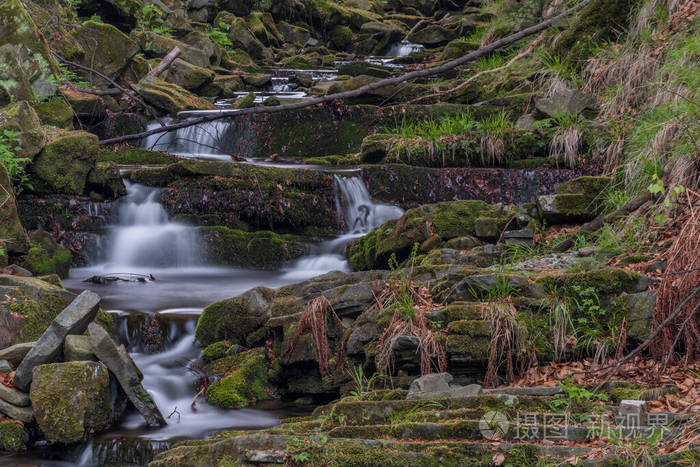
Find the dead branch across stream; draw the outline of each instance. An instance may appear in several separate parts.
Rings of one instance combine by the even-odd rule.
[[[414,71],[398,76],[384,79],[365,85],[353,90],[328,95],[290,104],[266,107],[255,107],[237,110],[235,112],[223,111],[202,117],[187,120],[176,124],[168,125],[146,131],[140,133],[125,135],[100,141],[101,145],[114,144],[143,138],[152,135],[188,127],[199,124],[236,116],[293,111],[333,101],[357,97],[377,89],[400,84],[407,81],[439,74],[480,58],[501,48],[512,44],[524,38],[549,28],[586,5],[590,0],[585,0],[562,13],[540,23],[498,40],[490,44],[456,59],[435,67]]]

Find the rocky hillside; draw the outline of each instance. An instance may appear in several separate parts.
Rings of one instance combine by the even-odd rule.
[[[313,413],[256,433],[223,432],[204,440],[188,440],[157,456],[151,465],[658,465],[696,465],[700,373],[700,224],[699,2],[695,0],[279,0],[0,0],[0,384],[0,450],[18,452],[39,442],[78,443],[117,422],[127,401],[161,424],[164,420],[141,384],[142,374],[116,342],[110,316],[93,303],[78,323],[56,332],[76,296],[61,285],[73,267],[93,263],[131,185],[158,187],[158,202],[171,220],[197,229],[200,261],[209,265],[278,271],[315,250],[322,241],[366,224],[367,217],[349,218],[341,206],[340,180],[357,175],[373,201],[401,207],[405,213],[350,241],[343,254],[350,272],[335,271],[281,288],[258,287],[204,308],[194,333],[203,355],[190,366],[201,377],[191,396],[226,410],[257,406],[274,399],[313,409]],[[51,388],[57,385],[94,399],[65,400]],[[80,407],[79,427],[69,411],[74,404]],[[154,319],[154,334],[167,334]]]

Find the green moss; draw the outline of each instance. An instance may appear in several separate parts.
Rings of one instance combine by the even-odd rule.
[[[265,390],[265,384],[267,380],[268,364],[262,348],[251,350],[235,355],[238,365],[231,367],[225,376],[214,384],[210,385],[205,394],[207,401],[214,405],[228,409],[246,407],[257,401],[269,398]]]
[[[240,230],[219,226],[215,227],[203,227],[201,231],[204,247],[203,256],[213,264],[238,265],[256,268],[271,269],[279,267],[284,262],[302,255],[306,252],[306,247],[300,243],[292,240],[287,240],[278,234],[267,231],[247,232]]]
[[[70,251],[66,248],[58,244],[44,231],[35,231],[30,236],[31,247],[25,263],[25,266],[35,274],[58,274],[59,277],[64,278],[68,277],[72,257]]]
[[[227,351],[231,346],[231,344],[225,341],[220,341],[209,345],[204,350],[202,354],[202,359],[208,363],[221,358],[225,356]]]
[[[47,144],[41,153],[37,155],[31,167],[31,172],[39,178],[35,183],[35,189],[42,192],[52,192],[64,194],[84,194],[87,176],[94,165],[99,148],[97,135],[82,131],[70,131]]]
[[[599,296],[608,295],[616,295],[625,292],[629,293],[634,292],[639,283],[641,276],[639,273],[618,268],[603,269],[578,273],[568,273],[553,275],[545,275],[536,279],[535,282],[541,286],[547,291],[556,293],[564,298],[576,293],[575,287],[580,290],[590,288],[594,289]]]
[[[69,104],[64,99],[60,98],[37,104],[34,107],[41,122],[46,125],[50,125],[65,129],[73,129],[73,110]]]
[[[331,33],[331,41],[334,46],[339,50],[343,50],[351,43],[353,34],[351,29],[346,26],[339,25],[334,27]]]
[[[125,146],[115,151],[108,148],[101,147],[97,159],[98,162],[113,162],[118,164],[131,165],[165,165],[177,162],[178,158],[163,152],[129,146]]]
[[[10,421],[0,421],[0,450],[13,452],[22,451],[26,449],[24,441],[25,439],[25,434],[23,426],[21,424]]]

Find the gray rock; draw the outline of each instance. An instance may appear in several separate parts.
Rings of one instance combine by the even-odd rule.
[[[21,407],[25,407],[30,405],[29,395],[23,392],[17,390],[13,388],[0,384],[0,399],[1,399],[15,406]]]
[[[640,400],[622,400],[619,407],[618,411],[620,415],[636,415],[641,416],[645,411],[646,401]]]
[[[643,292],[622,295],[613,299],[615,305],[626,311],[624,318],[628,321],[627,337],[636,341],[643,342],[649,337],[651,328],[653,315],[655,308],[657,293],[656,289]]]
[[[0,413],[12,419],[21,421],[25,423],[30,423],[34,418],[33,411],[31,407],[19,407],[0,399]]]
[[[22,267],[15,264],[11,264],[6,268],[9,269],[15,273],[23,277],[30,277],[33,275],[32,272]]]
[[[413,336],[409,336],[401,335],[396,338],[392,344],[392,350],[395,352],[415,352],[418,348],[420,344],[420,338]]]
[[[448,373],[439,373],[433,374],[425,375],[415,380],[410,384],[407,396],[408,400],[431,398],[436,398],[449,397],[450,391],[449,383],[453,380],[453,376]]]
[[[484,389],[483,394],[491,394],[498,395],[500,394],[520,396],[552,396],[563,392],[561,388],[557,386],[552,387],[516,387],[492,389]]]
[[[482,391],[482,386],[478,384],[471,384],[466,386],[457,386],[457,385],[450,387],[450,398],[466,398],[473,397],[480,394]]]
[[[0,374],[5,373],[9,373],[13,371],[14,369],[12,365],[6,360],[0,360]]]
[[[7,360],[12,364],[16,366],[22,361],[32,348],[35,344],[35,342],[27,342],[13,345],[4,349],[0,350],[0,359]]]
[[[97,357],[104,363],[115,376],[129,399],[143,416],[149,426],[153,427],[164,426],[166,422],[152,398],[144,388],[141,383],[143,376],[123,346],[118,346],[105,330],[94,322],[88,326],[91,344]]]
[[[536,119],[532,113],[528,113],[520,116],[517,120],[515,124],[515,128],[519,130],[530,131],[535,130],[535,125]]]
[[[64,361],[78,361],[97,360],[91,345],[90,337],[85,335],[70,335],[66,337],[64,344]]]
[[[21,390],[28,391],[32,376],[32,371],[36,365],[55,362],[60,356],[63,346],[63,342],[66,336],[72,334],[81,334],[94,319],[99,309],[100,296],[90,291],[84,291],[67,307],[57,316],[19,365],[15,374],[14,385]]]
[[[370,322],[357,327],[353,330],[348,340],[346,348],[349,355],[364,354],[364,346],[373,340],[378,335],[378,328],[377,324],[373,322]]]
[[[505,243],[510,244],[515,244],[531,246],[534,245],[534,232],[530,229],[521,229],[519,230],[512,230],[504,232],[503,237]]]
[[[464,236],[460,237],[451,239],[445,243],[444,247],[447,248],[457,250],[466,250],[482,245],[482,242],[474,237],[470,236]]]
[[[564,89],[556,92],[550,98],[542,98],[537,100],[535,105],[536,111],[548,118],[554,118],[558,115],[569,113],[573,114],[582,112],[586,110],[596,110],[598,107],[595,97],[577,90]]]
[[[366,282],[359,283],[340,287],[326,291],[323,295],[327,297],[331,302],[336,313],[341,317],[355,317],[362,313],[372,301],[374,299],[373,290],[370,284]]]

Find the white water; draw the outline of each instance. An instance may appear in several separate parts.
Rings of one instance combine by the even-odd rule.
[[[407,41],[402,41],[391,45],[383,55],[389,57],[401,57],[409,55],[416,52],[423,50],[424,46],[420,44],[411,43]]]

